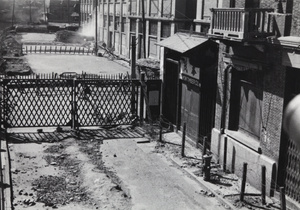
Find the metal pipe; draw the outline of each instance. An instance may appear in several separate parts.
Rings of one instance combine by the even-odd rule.
[[[95,0],[95,53],[97,57],[98,49],[98,32],[97,34],[98,30],[98,11],[97,13],[98,7],[98,0]]]
[[[143,29],[142,27],[143,31],[142,29],[143,37],[143,57],[146,58],[146,26],[145,13],[145,9],[144,0],[141,0],[142,4],[142,25]]]

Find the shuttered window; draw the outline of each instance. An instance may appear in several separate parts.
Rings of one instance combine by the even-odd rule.
[[[255,136],[258,138],[260,137],[261,126],[262,116],[262,91],[258,88],[256,87],[252,84],[245,81],[241,81],[240,92],[240,103],[239,124],[239,130]]]

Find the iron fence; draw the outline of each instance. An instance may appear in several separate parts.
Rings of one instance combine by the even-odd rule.
[[[82,46],[78,46],[54,45],[37,45],[32,44],[28,45],[23,45],[22,49],[22,53],[25,54],[66,54],[73,55],[71,54],[84,55],[92,55],[94,54],[94,50],[91,48],[84,47]]]
[[[145,102],[145,97],[139,80],[131,79],[129,75],[95,75],[79,74],[68,72],[60,75],[54,74],[50,74],[10,77],[6,77],[2,79],[2,104],[1,108],[4,127],[26,127],[57,126],[70,126],[74,128],[81,126],[105,126],[126,125],[134,123],[138,120],[148,117],[140,110],[144,110]],[[148,80],[146,85],[158,82],[155,80]],[[158,90],[161,90],[159,85]]]

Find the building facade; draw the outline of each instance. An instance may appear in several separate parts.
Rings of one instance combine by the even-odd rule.
[[[183,29],[190,29],[195,18],[196,14],[196,0],[146,0],[143,2],[136,0],[100,0],[96,1],[86,0],[82,0],[81,5],[81,19],[83,30],[90,30],[87,28],[92,28],[91,32],[96,34],[98,42],[104,42],[107,47],[114,49],[115,53],[128,58],[130,57],[130,51],[131,37],[136,35],[137,43],[137,58],[151,57],[149,58],[159,59],[160,53],[160,49],[156,44],[156,43],[173,34],[177,31]],[[96,22],[95,16],[98,17]]]
[[[211,16],[209,8],[217,6],[217,1],[208,1],[207,3],[203,0],[196,3],[196,15],[193,21],[193,31],[184,31],[175,33],[157,44],[162,47],[160,63],[161,63],[162,78],[164,82],[162,102],[163,100],[162,113],[164,118],[173,125],[176,130],[183,130],[184,125],[186,128],[186,134],[193,144],[199,146],[210,145],[210,141],[211,131],[214,125],[214,118],[216,98],[217,78],[218,48],[218,43],[208,38],[207,33],[209,28]]]
[[[282,127],[284,109],[293,96],[300,93],[299,84],[299,50],[294,47],[299,45],[299,27],[296,22],[300,18],[298,10],[300,1],[277,1],[259,0],[237,1],[223,1],[219,8],[212,9],[212,15],[211,26],[208,34],[211,38],[219,41],[219,61],[217,83],[218,83],[215,118],[215,125],[212,131],[211,150],[220,163],[228,170],[241,176],[243,163],[248,163],[247,181],[260,190],[262,165],[266,167],[267,175],[267,189],[270,196],[276,195],[281,186],[285,187],[287,196],[299,207],[300,197],[299,191],[300,183],[300,152],[288,137]]]

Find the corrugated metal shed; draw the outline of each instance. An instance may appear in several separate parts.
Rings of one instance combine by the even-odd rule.
[[[199,35],[186,33],[179,32],[157,43],[157,45],[168,48],[181,53],[184,53],[202,44],[207,41],[208,41],[208,38]]]

